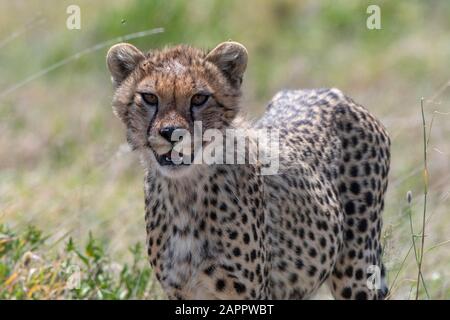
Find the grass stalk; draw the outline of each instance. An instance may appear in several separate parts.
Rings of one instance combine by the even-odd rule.
[[[420,283],[421,277],[423,282],[425,289],[426,287],[424,279],[423,281],[422,269],[424,252],[425,236],[426,214],[427,209],[428,187],[428,158],[427,160],[428,144],[429,140],[427,138],[426,125],[426,121],[424,111],[424,100],[422,97],[421,102],[421,110],[423,133],[423,144],[424,166],[424,199],[422,219],[422,229],[420,249],[419,255],[418,266],[417,284],[416,293],[416,301],[419,297]]]

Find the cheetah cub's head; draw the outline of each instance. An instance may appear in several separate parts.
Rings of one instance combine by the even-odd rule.
[[[231,123],[238,111],[238,103],[243,74],[247,64],[247,50],[241,44],[234,42],[225,42],[208,52],[183,45],[159,50],[152,50],[145,54],[131,44],[121,43],[110,48],[107,55],[107,64],[111,74],[115,92],[113,100],[113,110],[125,125],[127,130],[127,139],[132,148],[148,154],[148,165],[155,167],[162,172],[170,175],[192,166],[196,153],[194,129],[203,132],[208,129],[217,129],[223,132]]]

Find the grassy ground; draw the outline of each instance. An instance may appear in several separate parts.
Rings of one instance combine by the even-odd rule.
[[[107,47],[95,48],[97,44],[127,34],[158,27],[164,28],[165,32],[133,40],[133,44],[146,49],[183,42],[207,48],[227,39],[238,40],[248,47],[250,58],[244,88],[244,107],[253,118],[261,114],[267,100],[281,88],[320,87],[338,87],[364,105],[384,122],[392,137],[392,168],[385,215],[385,255],[394,299],[413,299],[417,280],[417,267],[411,247],[410,210],[415,234],[420,234],[423,208],[423,154],[420,98],[425,97],[424,106],[428,127],[433,117],[428,151],[429,187],[423,270],[429,296],[436,299],[450,298],[450,219],[448,215],[450,188],[450,114],[450,89],[444,85],[450,80],[447,64],[450,59],[450,3],[446,1],[312,1],[285,0],[213,1],[200,0],[186,1],[77,1],[81,8],[81,30],[68,30],[66,8],[72,1],[0,1],[0,226],[0,298],[147,298],[162,297],[156,284],[151,281],[151,272],[138,248],[144,241],[142,173],[134,155],[127,151],[120,122],[113,117],[110,106],[112,91],[104,60]],[[369,4],[378,4],[381,8],[382,30],[366,29],[366,9]],[[84,290],[69,290],[63,285],[71,275],[70,266],[78,266]],[[412,192],[411,208],[407,205],[406,194]],[[421,288],[419,298],[427,298],[426,292]],[[72,56],[89,48],[80,56]],[[320,298],[329,297],[325,291]]]

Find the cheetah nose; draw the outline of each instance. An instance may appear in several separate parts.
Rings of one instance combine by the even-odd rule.
[[[168,126],[164,127],[159,130],[159,134],[165,139],[172,144],[176,142],[172,140],[172,136],[175,130],[180,129],[182,129],[181,128],[173,126]]]

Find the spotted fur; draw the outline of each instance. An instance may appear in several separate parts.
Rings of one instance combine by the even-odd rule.
[[[239,109],[240,87],[247,60],[247,52],[241,45],[227,41],[208,53],[184,45],[144,54],[130,45],[121,44],[112,48],[107,56],[116,89],[113,104],[114,111],[126,125],[128,141],[140,153],[145,172],[145,216],[149,259],[157,278],[170,299],[309,299],[324,282],[328,284],[336,299],[382,299],[387,294],[380,240],[383,204],[389,168],[389,138],[381,123],[362,107],[336,89],[285,91],[278,93],[271,101],[265,113],[251,128],[266,128],[280,130],[280,169],[277,175],[260,175],[261,165],[191,165],[184,169],[162,167],[156,160],[158,146],[148,142],[160,139],[157,131],[169,124],[192,130],[194,120],[203,120],[204,127],[222,130],[239,125],[235,122]],[[373,265],[382,269],[382,288],[371,290],[367,287],[368,268]],[[193,95],[202,90],[212,94],[207,104],[198,110],[191,107],[189,101]],[[140,95],[141,90],[151,90],[160,97],[161,105],[152,109],[145,105]]]

